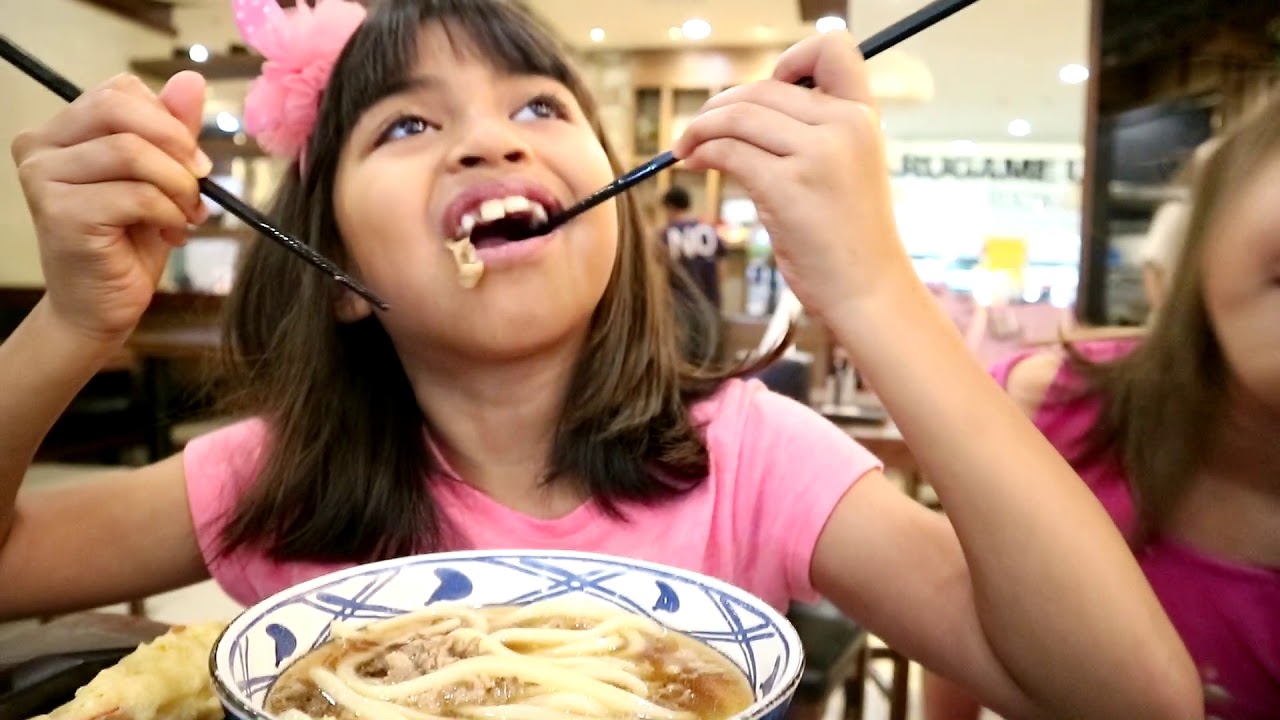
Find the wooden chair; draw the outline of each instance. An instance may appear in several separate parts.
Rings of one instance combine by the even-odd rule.
[[[787,616],[799,634],[805,654],[805,670],[787,716],[787,720],[818,720],[822,718],[836,690],[843,687],[845,691],[845,718],[861,718],[867,633],[862,627],[842,614],[831,604],[824,602],[814,605],[793,604]]]
[[[906,720],[909,707],[909,693],[910,661],[890,647],[865,647],[863,658],[863,676],[871,680],[872,684],[889,700],[889,720]],[[873,664],[888,660],[891,670],[887,679],[873,668]],[[848,720],[854,719],[847,716]]]

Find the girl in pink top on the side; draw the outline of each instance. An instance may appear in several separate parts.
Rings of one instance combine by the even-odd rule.
[[[385,297],[392,309],[379,312],[266,241],[250,249],[229,304],[229,348],[251,417],[195,441],[178,456],[83,485],[15,496],[33,451],[66,402],[123,343],[150,301],[170,246],[202,215],[195,176],[210,170],[196,146],[204,89],[200,76],[180,73],[157,96],[135,78],[112,79],[15,142],[13,151],[35,222],[49,292],[0,352],[0,618],[57,612],[138,597],[210,577],[246,604],[333,567],[444,548],[554,548],[593,550],[658,561],[715,575],[782,607],[821,594],[907,655],[969,686],[1011,716],[1136,720],[1195,720],[1202,706],[1195,668],[1117,529],[1068,465],[976,362],[916,276],[895,228],[882,138],[861,56],[846,32],[814,36],[780,55],[772,78],[738,85],[711,100],[673,146],[690,169],[724,171],[742,183],[759,209],[788,284],[876,387],[949,509],[946,519],[911,501],[885,478],[876,459],[810,408],[682,354],[667,278],[632,197],[624,194],[541,238],[509,243],[512,225],[567,206],[612,181],[621,170],[568,50],[512,0],[384,0],[364,7],[344,0],[298,3],[282,27],[253,25],[275,2],[237,1],[251,43],[269,59],[248,97],[244,127],[287,163],[275,217]],[[451,247],[469,233],[485,267],[475,287],[463,286]],[[817,91],[794,84],[810,75]]]
[[[1222,137],[1193,173],[1188,232],[1166,297],[1144,339],[1074,343],[1069,351],[1019,355],[995,367],[994,375],[1074,467],[1133,545],[1139,563],[1192,655],[1202,676],[1207,716],[1221,720],[1275,720],[1280,717],[1280,92],[1265,107]],[[980,704],[959,688],[934,676],[925,678],[927,717],[936,720],[977,718]]]

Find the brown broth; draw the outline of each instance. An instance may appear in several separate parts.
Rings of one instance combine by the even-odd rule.
[[[650,645],[638,656],[630,658],[638,665],[638,677],[648,687],[649,701],[664,708],[692,713],[700,720],[725,720],[749,706],[755,698],[745,676],[737,667],[713,649],[678,632],[668,629],[662,636],[650,639]],[[264,709],[275,715],[296,708],[316,719],[327,716],[341,720],[360,720],[355,713],[332,704],[308,676],[312,668],[319,666],[333,671],[349,653],[369,651],[383,645],[387,652],[361,665],[357,671],[364,679],[395,682],[427,673],[394,676],[405,669],[387,661],[397,649],[401,656],[412,657],[430,670],[480,653],[474,646],[446,644],[444,654],[437,645],[446,641],[442,635],[419,641],[424,644],[412,646],[402,637],[408,628],[397,629],[397,640],[378,641],[376,622],[352,638],[331,640],[293,663],[282,674],[268,694]],[[509,677],[472,679],[427,698],[406,698],[404,706],[448,718],[461,718],[453,711],[463,705],[501,705],[517,702],[534,686]],[[555,616],[503,627],[585,629],[593,626],[595,621]],[[536,649],[533,645],[511,643],[507,646],[521,652]],[[481,612],[496,614],[499,621],[508,608],[485,608]],[[596,720],[615,720],[613,715]],[[435,621],[423,620],[424,627]],[[633,714],[624,720],[637,720]]]
[[[748,707],[754,700],[752,690],[741,670],[713,649],[676,631],[669,630],[644,657],[647,662],[641,666],[641,677],[649,687],[650,701],[667,708],[692,712],[702,720],[724,720]],[[687,659],[696,665],[691,672],[680,666],[680,662]],[[678,689],[678,695],[673,697],[672,689]]]

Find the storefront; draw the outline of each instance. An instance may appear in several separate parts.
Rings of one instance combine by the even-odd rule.
[[[959,293],[972,293],[982,301],[1046,302],[1062,308],[1074,304],[1079,269],[1083,148],[1076,144],[929,142],[889,141],[887,150],[898,224],[904,242],[924,282]],[[741,278],[730,278],[726,290],[742,293],[742,309],[749,315],[768,313],[779,282],[762,270],[769,264],[769,240],[743,190],[728,182],[718,211],[724,234],[734,246],[742,247]]]
[[[1074,302],[1080,250],[1080,208],[1083,150],[1079,145],[1006,143],[1000,144],[889,142],[888,161],[893,178],[896,214],[903,240],[925,282],[986,297],[998,290],[986,283],[993,272],[1011,274],[1010,298],[1032,302],[1044,300],[1064,308]]]

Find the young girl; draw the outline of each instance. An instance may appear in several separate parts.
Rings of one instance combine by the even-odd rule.
[[[408,553],[457,548],[557,548],[622,554],[710,573],[749,590],[777,607],[823,595],[912,658],[966,685],[1010,717],[1200,718],[1202,705],[1195,670],[1117,529],[1075,474],[973,359],[916,276],[895,231],[878,123],[860,56],[848,35],[830,34],[799,43],[780,58],[773,78],[735,88],[711,100],[674,149],[689,167],[724,170],[746,185],[770,233],[786,281],[877,387],[948,508],[954,527],[894,489],[873,457],[807,407],[682,359],[665,277],[629,198],[607,203],[546,237],[510,244],[501,239],[501,209],[562,208],[609,182],[621,168],[607,146],[588,93],[547,31],[517,4],[503,0],[387,0],[365,17],[355,4],[326,0],[311,14],[292,16],[307,32],[265,31],[255,43],[271,60],[251,94],[245,120],[264,145],[295,160],[274,213],[281,223],[357,274],[392,305],[380,313],[269,243],[253,247],[230,303],[228,342],[252,417],[191,443],[181,455],[84,485],[16,497],[21,478],[43,434],[83,382],[124,342],[148,304],[168,250],[201,215],[195,178],[210,169],[195,145],[204,89],[199,77],[181,73],[155,96],[134,78],[116,78],[82,97],[44,126],[16,138],[13,149],[39,235],[48,294],[0,350],[0,615],[13,617],[86,608],[168,590],[211,576],[245,604],[332,568]],[[475,288],[461,284],[449,244],[468,231],[485,268]],[[802,75],[814,77],[818,92],[791,85]],[[322,54],[332,48],[333,73],[320,72]]]
[[[1265,720],[1280,717],[1280,206],[1274,201],[1280,179],[1280,93],[1197,161],[1186,235],[1166,301],[1145,339],[1080,343],[1063,352],[1020,355],[998,365],[994,373],[1042,431],[1072,463],[1134,545],[1142,567],[1201,671],[1208,716],[1225,720]],[[926,677],[928,716],[941,720],[977,718],[979,702],[943,679]]]

